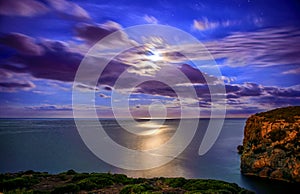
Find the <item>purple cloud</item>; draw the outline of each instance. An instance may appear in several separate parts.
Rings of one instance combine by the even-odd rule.
[[[66,43],[58,41],[43,41],[39,43],[34,42],[34,39],[24,35],[20,34],[10,34],[3,36],[0,42],[11,48],[14,48],[18,53],[11,57],[9,61],[0,65],[4,69],[17,73],[28,73],[37,78],[56,80],[66,82],[70,82],[74,81],[75,75],[80,63],[84,56],[81,54],[76,52],[70,51],[68,46]],[[121,63],[115,61],[111,61],[104,70],[98,83],[107,87],[109,86],[113,86],[116,80],[119,76],[128,66]],[[3,70],[2,73],[6,73]]]
[[[269,28],[265,29],[255,32],[238,32],[228,36],[216,42],[212,42],[205,44],[209,50],[215,58],[227,58],[226,64],[230,66],[243,66],[248,65],[267,66],[271,66],[281,64],[300,64],[300,59],[299,55],[300,47],[300,30],[296,28],[288,27],[283,28]]]
[[[41,55],[43,51],[43,48],[35,43],[34,39],[28,36],[18,33],[11,33],[9,34],[8,34],[0,36],[0,44],[2,44],[6,46],[14,49],[18,51],[19,53],[27,55]]]
[[[54,10],[57,11],[59,15],[65,18],[84,20],[89,20],[90,18],[88,12],[78,5],[72,2],[71,2],[64,0],[49,0],[47,1]]]
[[[72,2],[64,0],[47,0],[47,3],[43,3],[43,2],[35,0],[0,0],[0,14],[3,15],[12,16],[16,16],[31,17],[44,14],[49,13],[54,11],[55,12],[60,16],[67,19],[88,20],[90,20],[90,16],[89,16],[88,12],[78,5]]]
[[[173,89],[169,86],[161,82],[157,81],[147,81],[140,85],[139,85],[135,91],[135,93],[142,93],[146,94],[157,95],[169,97],[177,97],[177,95]]]
[[[16,55],[13,59],[12,63],[23,64],[23,67],[18,67],[10,65],[7,65],[4,67],[13,71],[20,72],[29,73],[35,77],[40,78],[46,79],[50,79],[62,81],[73,81],[74,79],[75,73],[83,57],[82,55],[69,51],[67,46],[60,42],[56,41],[50,41],[39,44],[43,49],[44,51],[42,55]]]
[[[18,90],[29,90],[35,87],[35,86],[32,82],[28,81],[23,81],[19,80],[17,81],[1,81],[0,84],[0,91],[3,92],[14,92]]]
[[[184,64],[178,69],[180,70],[187,76],[192,83],[213,83],[219,80],[218,79],[218,78],[211,76],[205,73],[200,71],[199,69],[191,67],[190,65]]]
[[[250,65],[254,67],[266,67],[284,65],[288,64],[293,65],[296,72],[298,67],[294,64],[300,64],[300,55],[298,54],[300,50],[300,29],[293,27],[283,27],[279,28],[267,28],[252,32],[236,32],[221,39],[214,41],[202,42],[215,59],[225,59],[224,65],[235,67],[245,66]],[[184,51],[189,53],[192,60],[210,60],[210,56],[207,55],[207,51],[203,48],[199,49],[196,45],[181,45],[181,48],[169,48],[170,52],[176,53]],[[177,55],[172,59],[181,62],[186,60],[184,56]],[[294,73],[293,68],[290,71],[282,72],[286,74]]]
[[[1,15],[16,16],[24,16],[29,17],[38,15],[43,14],[49,11],[49,10],[46,6],[46,5],[38,1],[32,0],[0,0],[0,13]]]
[[[236,94],[240,96],[260,96],[262,94],[263,90],[262,86],[257,85],[259,84],[251,83],[245,83]]]
[[[87,43],[92,45],[93,44],[97,42],[106,36],[117,30],[121,29],[121,26],[115,22],[109,21],[109,22],[102,24],[91,24],[83,23],[75,27],[75,35],[79,38],[87,42]]]

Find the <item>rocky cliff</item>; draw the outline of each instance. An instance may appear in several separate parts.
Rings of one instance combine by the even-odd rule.
[[[247,120],[244,132],[243,149],[239,148],[241,155],[241,172],[246,175],[252,175],[274,179],[283,180],[291,182],[300,182],[300,106],[281,108],[253,115]]]

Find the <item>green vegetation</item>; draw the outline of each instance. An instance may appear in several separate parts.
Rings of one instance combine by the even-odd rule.
[[[282,119],[286,121],[287,122],[295,122],[296,118],[294,117],[300,117],[300,106],[289,106],[291,107],[278,108],[270,111],[258,113],[254,115],[262,117],[264,117],[269,121],[273,121]]]
[[[65,193],[78,193],[84,191],[94,193],[119,193],[124,194],[145,193],[143,194],[152,193],[253,193],[240,187],[237,184],[214,180],[186,179],[181,177],[177,178],[162,178],[164,177],[147,179],[143,178],[131,178],[122,174],[100,173],[78,173],[73,170],[69,170],[69,171],[55,175],[31,171],[15,173],[10,173],[0,174],[0,192],[7,193],[43,194],[58,193],[58,194]]]

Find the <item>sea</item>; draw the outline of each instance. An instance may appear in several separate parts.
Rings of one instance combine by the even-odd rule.
[[[0,173],[25,171],[30,170],[52,173],[58,173],[72,169],[78,172],[99,172],[122,173],[132,177],[180,177],[191,178],[214,179],[236,183],[240,186],[258,193],[300,193],[300,185],[245,176],[240,173],[240,156],[237,152],[237,146],[242,144],[244,127],[246,119],[225,119],[222,129],[216,141],[208,152],[200,157],[198,154],[198,150],[209,123],[209,119],[200,119],[197,130],[192,140],[184,151],[168,163],[162,166],[147,170],[126,170],[116,167],[105,162],[96,156],[87,146],[82,139],[77,129],[74,119],[42,119],[0,119]],[[171,119],[163,121],[159,120],[136,120],[140,128],[145,128],[144,131],[148,130],[147,125],[156,126],[156,124],[160,126],[157,130],[161,133],[149,133],[149,138],[147,134],[141,138],[131,134],[122,128],[116,120],[112,119],[100,119],[99,122],[110,138],[119,144],[130,149],[150,149],[165,143],[175,134],[181,120]],[[126,162],[126,158],[131,156],[121,156],[120,160]],[[142,158],[136,160],[143,162]],[[84,120],[89,123],[88,119]]]

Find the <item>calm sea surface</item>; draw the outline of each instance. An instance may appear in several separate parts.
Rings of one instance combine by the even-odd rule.
[[[50,173],[57,173],[71,169],[81,172],[104,172],[123,173],[135,177],[149,177],[162,176],[175,177],[180,176],[188,178],[208,178],[234,182],[241,186],[259,193],[300,193],[300,186],[274,181],[269,181],[242,176],[239,169],[240,161],[236,149],[237,145],[242,143],[245,119],[226,119],[220,135],[217,141],[207,154],[203,156],[198,155],[198,149],[209,121],[205,119],[200,119],[198,130],[193,140],[183,153],[169,163],[161,167],[144,171],[133,171],[123,170],[110,165],[97,158],[85,145],[81,139],[73,119],[0,119],[0,172],[14,172],[23,171],[31,169],[37,171],[46,171]],[[112,139],[122,145],[132,149],[150,149],[167,141],[175,133],[179,120],[167,120],[160,129],[162,131],[153,135],[138,137],[131,135],[120,127],[115,120],[100,120],[103,127]],[[146,121],[140,121],[140,127],[147,127]],[[154,126],[157,121],[153,120],[150,124]],[[126,162],[126,156],[119,159]]]

